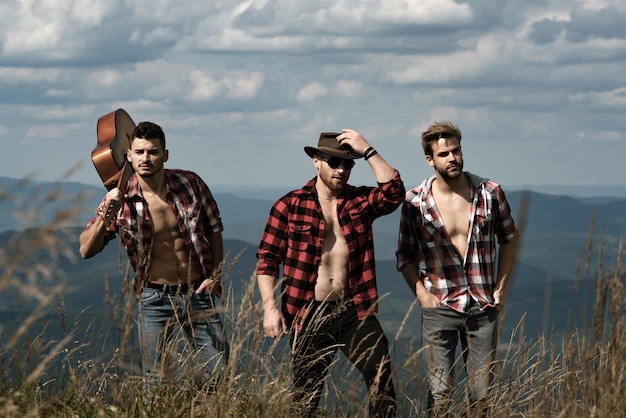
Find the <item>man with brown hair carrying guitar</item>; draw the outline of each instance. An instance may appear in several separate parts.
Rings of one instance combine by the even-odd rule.
[[[229,354],[229,346],[224,333],[221,317],[215,310],[215,297],[222,297],[221,266],[223,257],[222,224],[216,203],[208,187],[198,175],[190,171],[165,169],[164,164],[168,159],[164,133],[160,126],[150,122],[140,122],[130,136],[130,147],[126,158],[135,173],[124,184],[113,188],[103,198],[94,218],[90,220],[80,237],[80,253],[83,258],[89,258],[99,253],[118,233],[127,252],[135,273],[134,286],[138,304],[138,323],[143,371],[148,386],[151,390],[166,373],[167,357],[165,353],[177,324],[181,325],[196,356],[202,362],[203,380],[207,389],[213,390],[220,379]]]

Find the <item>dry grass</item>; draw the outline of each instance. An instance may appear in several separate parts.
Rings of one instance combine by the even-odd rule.
[[[285,340],[273,341],[266,338],[261,327],[262,314],[252,278],[229,278],[246,282],[244,295],[227,294],[222,308],[231,343],[231,357],[224,382],[215,393],[189,379],[195,368],[178,342],[172,347],[174,378],[161,384],[151,399],[146,401],[142,392],[134,330],[134,301],[130,298],[118,303],[109,295],[109,315],[104,319],[85,312],[73,316],[65,312],[62,299],[63,285],[49,286],[46,279],[63,273],[54,263],[60,256],[73,257],[76,237],[63,235],[57,226],[71,224],[79,212],[60,212],[48,226],[15,235],[11,243],[0,251],[0,292],[14,292],[38,301],[38,307],[26,315],[16,327],[3,327],[0,337],[0,415],[8,417],[150,416],[161,417],[197,416],[224,417],[281,417],[295,415],[291,397],[291,374]],[[598,251],[598,260],[603,260],[602,238],[593,240],[593,219],[587,249],[581,252],[579,274],[596,279],[595,311],[589,329],[568,329],[561,339],[552,334],[531,338],[525,334],[523,317],[500,353],[490,407],[492,416],[532,417],[626,417],[626,295],[621,270],[621,247],[613,268],[605,265],[590,266],[591,251]],[[426,391],[422,371],[422,354],[420,348],[409,344],[393,361],[400,417],[422,416]],[[366,416],[363,385],[358,374],[339,360],[328,380],[321,406],[322,416]],[[457,382],[453,405],[445,416],[460,417],[468,412],[465,391],[465,381]],[[391,343],[396,344],[414,305],[410,309]],[[40,206],[56,199],[53,192],[37,202]],[[34,254],[48,254],[41,262],[32,262]],[[54,328],[63,332],[53,332],[48,313],[54,311]],[[238,261],[235,257],[227,263],[232,267]],[[23,224],[33,221],[24,214]],[[10,198],[4,193],[0,193],[0,200]]]

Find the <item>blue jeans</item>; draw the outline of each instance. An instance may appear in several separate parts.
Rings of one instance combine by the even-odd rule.
[[[202,384],[207,383],[214,389],[220,379],[229,355],[229,345],[225,336],[220,316],[215,310],[214,296],[205,293],[199,294],[194,292],[181,294],[168,292],[167,288],[161,289],[144,288],[138,301],[138,326],[143,374],[146,379],[147,389],[153,388],[159,380],[166,376],[170,367],[166,353],[178,345],[172,338],[176,331],[182,329],[191,348],[194,359],[202,367]]]
[[[487,399],[489,385],[491,384],[496,351],[497,337],[497,322],[498,312],[493,308],[480,309],[478,305],[474,303],[466,313],[461,314],[444,305],[433,308],[422,308],[422,344],[424,348],[424,356],[429,386],[427,405],[429,409],[438,403],[446,400],[452,389],[454,379],[455,351],[460,338],[463,358],[468,379],[470,399],[473,403]]]

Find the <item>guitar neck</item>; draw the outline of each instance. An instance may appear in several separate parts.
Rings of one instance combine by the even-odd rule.
[[[116,187],[120,189],[124,194],[127,182],[130,178],[134,172],[132,166],[129,162],[125,162],[121,170],[104,182],[104,185],[108,191]]]

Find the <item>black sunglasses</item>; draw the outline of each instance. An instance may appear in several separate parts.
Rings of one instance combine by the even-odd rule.
[[[351,159],[345,159],[338,157],[333,156],[333,157],[328,158],[317,155],[318,159],[324,161],[328,164],[331,169],[336,169],[343,164],[344,169],[351,169],[355,166],[355,161]]]

